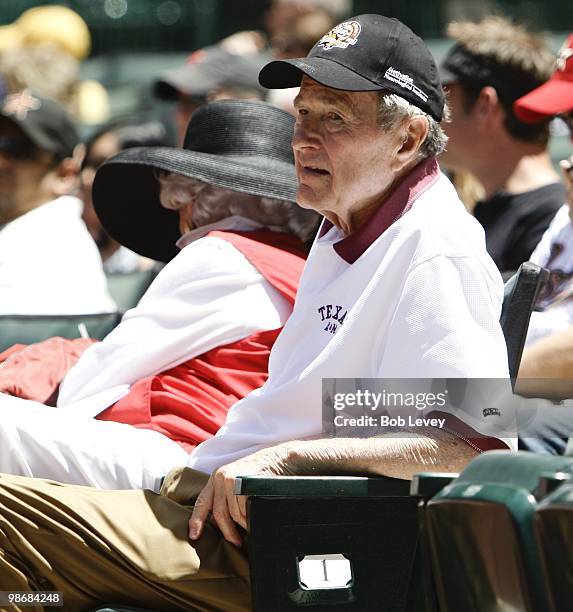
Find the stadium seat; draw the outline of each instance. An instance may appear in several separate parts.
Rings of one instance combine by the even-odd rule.
[[[151,268],[140,272],[107,275],[108,289],[119,309],[117,312],[109,313],[73,315],[0,315],[0,352],[16,344],[31,344],[55,336],[72,339],[84,336],[100,340],[104,338],[120,321],[123,312],[128,309],[134,307],[145,292],[163,265],[157,264]]]
[[[243,477],[236,480],[236,494],[248,495],[248,545],[254,611],[308,609],[314,612],[335,610],[368,611],[377,609],[425,611],[417,513],[417,499],[409,495],[410,482],[391,478],[336,477]]]
[[[534,525],[537,543],[539,550],[545,586],[548,594],[550,612],[560,612],[564,610],[573,610],[573,484],[565,483],[541,501],[534,514]]]
[[[137,305],[140,299],[146,291],[163,266],[163,264],[158,263],[153,266],[145,270],[135,272],[120,274],[106,274],[108,290],[117,305],[119,310],[123,312]]]
[[[533,530],[533,516],[539,499],[546,493],[544,476],[560,472],[573,473],[573,458],[529,453],[509,453],[505,451],[491,451],[475,458],[457,478],[429,501],[426,511],[432,560],[440,611],[453,612],[464,610],[475,612],[515,610],[534,612],[548,609],[548,597],[543,583],[540,563]]]
[[[529,325],[529,321],[540,289],[546,281],[549,275],[548,270],[530,262],[522,263],[519,269],[504,285],[504,296],[500,321],[507,347],[510,378],[514,381],[517,376]]]
[[[118,324],[122,316],[120,312],[79,315],[0,315],[0,352],[16,344],[31,344],[55,336],[72,339],[82,337],[88,337],[96,339],[102,339]]]

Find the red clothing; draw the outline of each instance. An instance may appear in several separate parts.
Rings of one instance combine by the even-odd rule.
[[[281,329],[257,332],[246,338],[214,349],[159,374],[142,379],[133,385],[127,395],[95,418],[125,423],[138,427],[158,431],[178,443],[189,452],[200,443],[215,434],[224,422],[229,408],[251,391],[263,385],[268,375],[268,360],[271,348]],[[301,241],[290,235],[263,230],[254,232],[239,232],[215,231],[207,234],[227,241],[240,251],[271,285],[293,305],[305,259],[305,251]]]
[[[41,342],[26,346],[21,344],[14,345],[0,354],[0,391],[20,398],[34,400],[55,407],[60,382],[88,347],[96,341],[88,338],[66,339],[59,337],[52,337]]]

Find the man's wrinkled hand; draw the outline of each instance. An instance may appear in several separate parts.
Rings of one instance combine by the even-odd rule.
[[[242,546],[242,539],[236,525],[247,528],[246,505],[246,497],[234,495],[234,485],[236,476],[255,475],[275,475],[293,473],[285,459],[288,454],[286,446],[282,445],[277,447],[262,450],[242,459],[221,467],[214,472],[197,498],[189,523],[189,536],[191,540],[197,540],[203,532],[206,521],[211,517],[222,533],[226,540],[238,546]]]
[[[234,495],[234,487],[235,477],[239,474],[234,463],[220,468],[212,474],[207,484],[197,498],[189,524],[189,538],[195,540],[199,538],[203,532],[206,521],[211,517],[227,541],[237,546],[242,546],[242,539],[237,529],[237,524],[246,529],[246,497]]]

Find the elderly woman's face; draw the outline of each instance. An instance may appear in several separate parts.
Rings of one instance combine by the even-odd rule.
[[[381,198],[393,180],[392,161],[401,144],[399,130],[385,131],[378,126],[378,95],[373,92],[354,92],[335,90],[321,85],[304,75],[299,93],[295,100],[296,120],[293,142],[293,147],[299,187],[296,200],[302,207],[315,209],[345,231],[354,231],[360,224],[360,219],[368,215],[380,205]]]
[[[230,190],[212,185],[174,173],[158,170],[156,176],[160,184],[160,190],[159,194],[161,205],[165,208],[177,212],[179,216],[179,228],[182,235],[195,228],[227,217],[234,204],[240,202],[244,205],[250,204],[256,208],[260,197]]]
[[[237,193],[205,183],[201,181],[166,171],[158,171],[156,175],[160,183],[160,190],[159,194],[161,205],[165,208],[177,212],[179,216],[179,227],[182,235],[195,228],[194,217],[194,209],[198,201],[201,201],[202,208],[212,208],[219,207],[226,208],[224,200],[238,197]]]

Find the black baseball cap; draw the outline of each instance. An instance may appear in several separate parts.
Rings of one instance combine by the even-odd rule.
[[[322,37],[313,47],[306,58],[273,61],[265,66],[258,75],[260,83],[271,90],[300,86],[303,73],[319,83],[331,88],[349,91],[389,91],[402,97],[430,115],[438,121],[442,120],[444,107],[444,96],[435,62],[427,46],[412,30],[396,19],[374,14],[366,14],[351,18],[337,25]]]
[[[53,153],[59,160],[72,156],[75,147],[80,140],[73,121],[62,105],[54,100],[42,97],[29,88],[19,92],[6,95],[0,104],[0,115],[14,122],[38,148]]]
[[[269,58],[267,54],[258,54],[251,56],[243,56],[231,53],[218,46],[212,46],[197,51],[192,54],[184,65],[164,72],[152,83],[152,90],[155,96],[165,101],[176,101],[182,93],[199,98],[205,98],[213,91],[222,87],[234,87],[248,89],[258,92],[264,97],[262,89],[257,78],[259,71]]]

